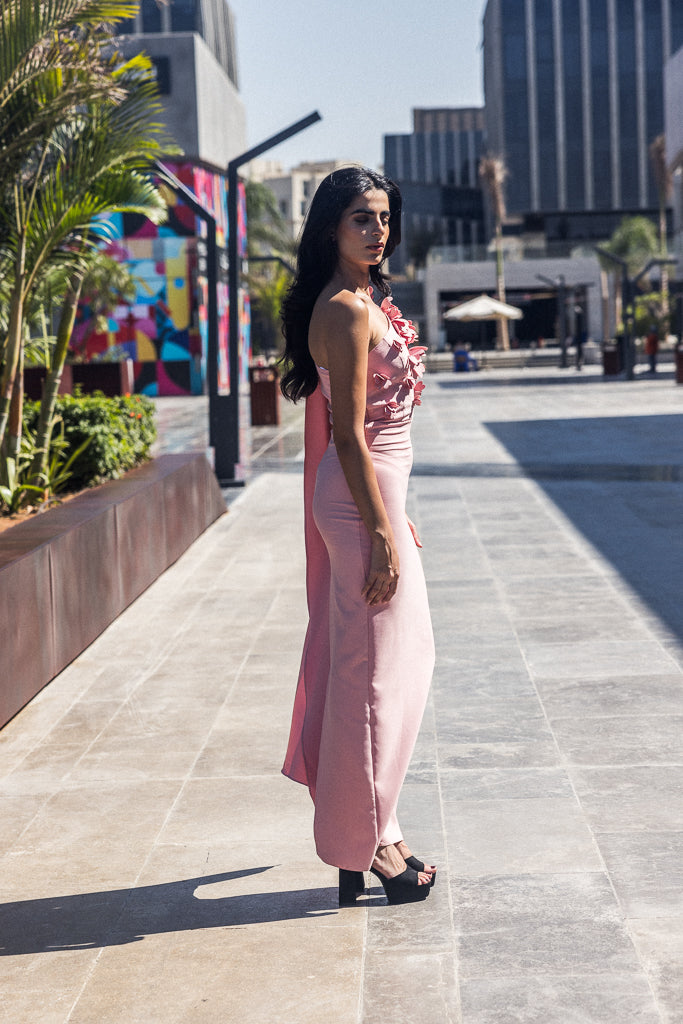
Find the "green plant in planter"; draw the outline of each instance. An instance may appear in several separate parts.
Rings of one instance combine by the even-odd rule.
[[[53,432],[55,426],[59,425],[59,433],[52,435],[48,457],[41,478],[48,501],[67,489],[69,482],[73,476],[73,471],[72,467],[91,442],[92,438],[88,437],[74,450],[65,437],[63,420],[58,416],[53,425]],[[35,455],[35,442],[32,450]]]
[[[131,395],[108,398],[100,392],[84,395],[77,394],[60,396],[56,404],[56,412],[61,421],[60,436],[66,445],[64,452],[78,452],[69,463],[68,469],[70,473],[69,486],[73,489],[90,486],[119,477],[147,459],[156,436],[154,420],[154,402],[145,396]],[[24,426],[29,431],[33,430],[39,413],[39,403],[26,403]]]
[[[0,500],[6,507],[9,514],[15,514],[25,505],[32,496],[36,496],[42,499],[44,494],[44,488],[25,482],[24,477],[30,465],[30,460],[8,458],[3,462],[3,480],[0,484]]]

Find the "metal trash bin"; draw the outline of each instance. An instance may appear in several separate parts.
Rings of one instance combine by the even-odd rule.
[[[603,348],[603,372],[605,376],[617,376],[621,371],[621,362],[619,349],[617,345],[605,345]]]
[[[677,384],[683,384],[683,345],[679,344],[674,351],[675,369],[675,379]]]
[[[251,410],[251,426],[267,426],[280,424],[279,396],[279,373],[273,366],[250,366],[249,371]]]

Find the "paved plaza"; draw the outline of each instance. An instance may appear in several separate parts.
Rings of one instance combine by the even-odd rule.
[[[437,645],[435,682],[399,811],[414,852],[439,865],[438,882],[425,904],[389,908],[376,886],[356,908],[337,909],[334,870],[317,861],[312,842],[312,807],[307,792],[280,775],[306,619],[301,494],[302,413],[288,408],[280,427],[254,430],[254,473],[247,487],[229,491],[229,511],[97,640],[0,733],[0,1020],[9,1024],[494,1024],[683,1024],[683,390],[668,372],[631,381],[605,380],[596,366],[582,371],[554,369],[431,375],[414,427],[415,461],[408,511],[420,530]],[[206,401],[160,399],[161,450],[206,446]]]

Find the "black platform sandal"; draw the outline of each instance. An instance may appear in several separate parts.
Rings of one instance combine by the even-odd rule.
[[[378,878],[381,883],[389,904],[402,904],[421,901],[427,898],[431,889],[431,884],[420,884],[417,871],[409,866],[400,874],[391,878],[386,877],[377,869],[371,866],[370,871]]]
[[[339,869],[339,887],[338,894],[339,906],[349,906],[355,904],[358,896],[365,893],[365,878],[363,872],[344,870],[346,869]]]
[[[408,857],[404,858],[407,866],[418,872],[426,873],[431,875],[429,884],[430,888],[434,886],[436,878],[436,870],[430,873],[425,867],[424,863],[412,855]]]

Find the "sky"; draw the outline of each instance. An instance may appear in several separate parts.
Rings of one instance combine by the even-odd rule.
[[[262,156],[281,161],[286,170],[302,161],[339,160],[356,161],[375,168],[383,163],[382,135],[411,132],[413,107],[478,106],[483,104],[481,49],[484,0],[317,0],[228,0],[235,16],[240,92],[246,108],[248,148],[254,146],[318,109],[323,119]]]

